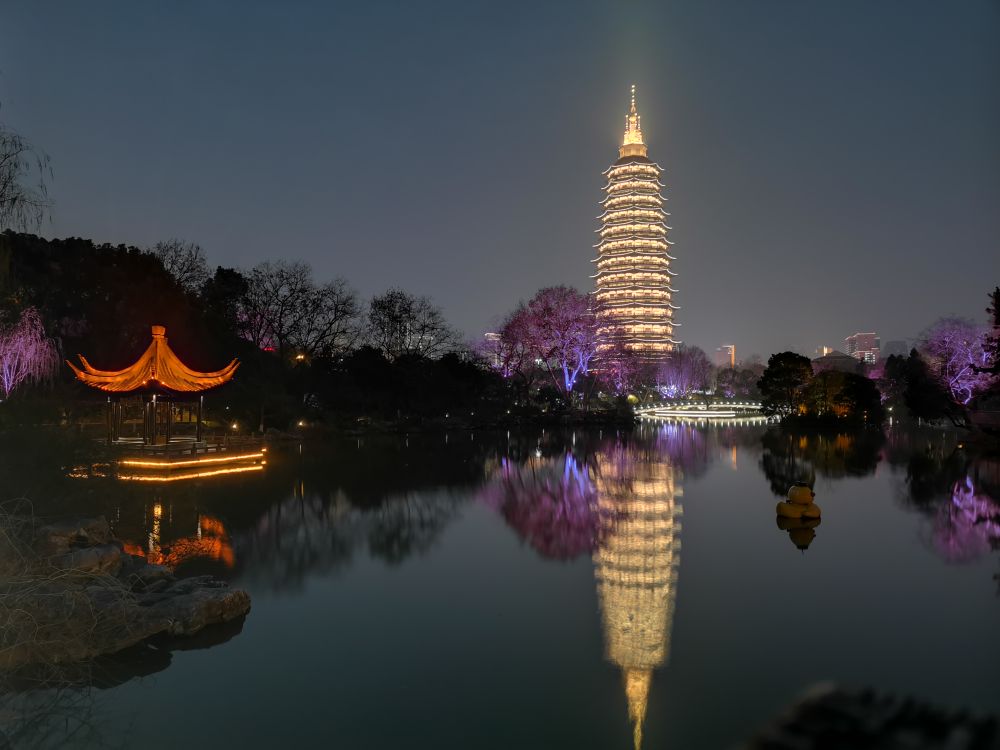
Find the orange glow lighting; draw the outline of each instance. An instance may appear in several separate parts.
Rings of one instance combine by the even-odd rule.
[[[126,459],[119,461],[119,465],[147,468],[167,468],[207,464],[230,463],[245,460],[262,459],[265,454],[261,451],[255,453],[232,456],[216,456],[197,459],[175,461],[163,460],[154,460]]]
[[[119,475],[118,479],[128,481],[161,482],[169,482],[211,477],[220,475],[262,471],[265,467],[259,464],[250,466],[223,468],[200,472],[190,472],[182,474],[156,475]]]

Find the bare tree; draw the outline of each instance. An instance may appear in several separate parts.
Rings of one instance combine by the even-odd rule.
[[[309,356],[339,356],[350,350],[359,338],[361,331],[360,319],[361,311],[358,297],[345,280],[339,278],[313,289],[307,299],[311,314],[303,318],[298,330],[293,332],[293,343],[296,349]]]
[[[238,320],[242,336],[261,348],[274,350],[282,357],[294,352],[310,356],[333,356],[347,352],[360,335],[360,305],[356,294],[342,278],[318,286],[313,282],[311,269],[306,263],[263,262],[254,267],[247,276],[247,288],[242,301]]]
[[[182,288],[191,293],[198,293],[210,276],[205,255],[200,245],[174,238],[163,242],[156,243],[150,251],[160,259],[166,269],[174,278]]]
[[[247,278],[248,286],[244,301],[241,319],[244,338],[263,349],[272,349],[282,357],[292,349],[296,332],[300,331],[311,311],[310,298],[314,289],[311,269],[306,263],[279,261],[275,262],[265,261],[252,268]]]
[[[393,288],[371,299],[368,309],[365,336],[367,343],[381,352],[386,358],[393,360],[405,355],[417,355],[436,357],[456,349],[458,342],[457,334],[447,324],[440,309],[434,306],[427,297],[417,297],[399,289]]]
[[[52,173],[49,157],[37,149],[23,137],[0,124],[0,230],[7,229],[26,231],[39,228],[51,204],[48,194],[46,178],[51,179]]]

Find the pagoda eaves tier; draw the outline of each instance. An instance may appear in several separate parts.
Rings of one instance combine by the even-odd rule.
[[[234,358],[225,368],[212,372],[198,372],[186,366],[171,349],[167,343],[165,326],[152,326],[152,342],[138,360],[128,368],[116,371],[105,371],[94,368],[83,355],[78,355],[83,369],[67,362],[79,380],[90,386],[109,393],[121,394],[134,392],[193,393],[205,391],[219,386],[231,380],[240,362]]]
[[[643,360],[657,362],[666,359],[679,342],[673,338],[675,304],[671,301],[673,293],[671,261],[669,233],[661,190],[664,186],[660,180],[663,169],[648,158],[636,105],[633,86],[631,107],[626,119],[626,128],[618,159],[605,173],[608,179],[598,233],[595,284],[596,319],[599,356],[610,352],[617,343],[634,352]]]

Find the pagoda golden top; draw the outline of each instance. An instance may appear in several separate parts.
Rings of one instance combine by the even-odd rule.
[[[636,87],[633,83],[631,87],[631,103],[629,112],[626,116],[626,125],[622,145],[619,150],[620,157],[633,156],[647,156],[647,148],[644,143],[641,128],[641,119],[636,106]]]
[[[109,393],[125,393],[143,390],[159,390],[181,393],[193,393],[207,390],[221,385],[231,380],[240,362],[234,358],[225,368],[212,372],[198,372],[186,366],[171,349],[167,343],[165,326],[153,325],[152,329],[152,342],[136,362],[127,368],[116,371],[105,371],[94,368],[83,355],[78,355],[82,365],[82,369],[67,361],[79,380],[90,386]]]

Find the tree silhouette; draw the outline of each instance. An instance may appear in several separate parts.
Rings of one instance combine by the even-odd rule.
[[[758,383],[762,398],[762,410],[765,414],[787,416],[797,412],[802,401],[802,395],[805,387],[812,378],[811,362],[807,357],[789,351],[772,355],[769,359],[767,366]]]
[[[0,230],[9,229],[24,231],[40,228],[46,213],[52,205],[48,195],[46,177],[51,178],[52,174],[49,157],[34,147],[28,140],[0,124]],[[35,183],[29,184],[33,178]]]

